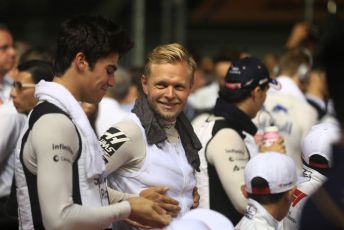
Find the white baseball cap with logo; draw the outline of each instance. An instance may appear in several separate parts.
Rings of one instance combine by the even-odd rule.
[[[296,186],[304,180],[302,178],[297,176],[295,163],[290,157],[284,154],[272,152],[268,152],[259,154],[250,160],[248,162],[245,168],[244,175],[246,190],[248,193],[256,195],[264,195],[275,194],[285,192],[291,189]],[[252,187],[252,180],[258,177],[264,179],[267,183],[267,187],[262,188],[260,187]]]
[[[305,137],[303,141],[302,148],[302,158],[305,162],[307,164],[312,167],[319,168],[328,168],[332,166],[332,150],[331,145],[336,142],[340,139],[340,131],[339,127],[334,124],[330,123],[321,123],[312,127],[308,133]],[[327,160],[328,164],[321,164],[311,161],[310,158],[315,155],[319,155],[323,157]]]

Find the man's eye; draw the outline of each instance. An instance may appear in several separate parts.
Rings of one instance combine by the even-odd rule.
[[[179,91],[182,91],[186,88],[183,86],[176,86],[175,89]]]
[[[108,67],[106,68],[107,74],[112,75],[115,73],[116,69],[113,67]]]
[[[165,88],[166,87],[162,84],[158,84],[157,83],[156,88],[161,89]]]

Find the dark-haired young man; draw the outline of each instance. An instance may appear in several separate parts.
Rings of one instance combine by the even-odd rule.
[[[224,88],[221,89],[214,110],[214,115],[210,116],[195,130],[202,143],[203,148],[200,152],[200,158],[206,159],[207,164],[201,164],[201,174],[198,175],[198,183],[201,199],[209,194],[209,200],[203,200],[203,205],[200,207],[209,207],[225,215],[235,224],[240,220],[247,202],[240,192],[240,187],[243,183],[243,171],[245,166],[251,155],[255,155],[258,151],[253,139],[257,129],[251,120],[262,107],[271,81],[268,71],[263,63],[259,60],[252,57],[237,60],[230,68],[225,78]],[[270,148],[280,152],[285,152],[282,140],[277,140]],[[209,180],[207,178],[207,173],[209,176]],[[209,182],[209,189],[207,184]]]
[[[79,16],[65,21],[61,26],[57,39],[57,46],[55,58],[55,77],[52,83],[43,81],[36,85],[35,94],[39,101],[31,113],[22,139],[20,152],[16,156],[16,171],[17,197],[19,209],[19,223],[21,229],[101,229],[109,227],[113,221],[129,218],[140,223],[155,227],[167,225],[170,219],[168,215],[161,215],[162,209],[153,202],[142,198],[129,198],[128,194],[120,193],[107,189],[104,175],[105,165],[97,138],[79,102],[98,103],[104,95],[108,87],[114,86],[114,74],[118,65],[119,58],[132,47],[132,43],[122,29],[112,22],[101,17]]]
[[[295,164],[292,159],[284,154],[271,152],[264,154],[260,154],[250,160],[246,165],[244,174],[245,180],[245,185],[242,186],[242,192],[248,199],[248,205],[246,208],[245,216],[241,220],[236,226],[236,229],[241,230],[259,229],[270,230],[275,230],[282,229],[282,220],[287,214],[292,200],[292,196],[296,186],[300,181],[297,176]]]

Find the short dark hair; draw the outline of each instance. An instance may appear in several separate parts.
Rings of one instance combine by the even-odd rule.
[[[40,60],[52,62],[53,60],[53,56],[51,50],[48,49],[40,46],[36,46],[31,48],[30,48],[23,53],[20,57],[19,62],[19,64],[26,62],[30,60]]]
[[[285,192],[278,193],[266,195],[261,195],[248,193],[249,198],[253,199],[254,200],[263,205],[276,203],[281,200],[283,196],[287,193],[287,191]],[[267,188],[269,187],[268,183],[264,178],[260,177],[256,177],[252,179],[251,183],[252,189],[253,187],[260,188]]]
[[[133,43],[129,38],[124,30],[118,25],[111,21],[99,16],[96,17],[81,15],[68,20],[62,23],[57,38],[57,43],[54,66],[57,77],[58,76],[62,75],[70,66],[73,59],[78,52],[82,52],[85,56],[91,68],[93,68],[98,59],[105,57],[113,53],[119,53],[120,57],[133,47]]]
[[[29,61],[21,63],[18,67],[17,66],[18,71],[26,71],[30,73],[33,81],[35,84],[39,82],[40,80],[51,81],[52,81],[54,76],[52,64],[48,62],[40,60],[31,60]]]
[[[330,168],[328,160],[324,157],[320,155],[317,154],[310,156],[309,161],[311,163],[307,164],[302,158],[302,163],[308,167],[314,170],[327,177],[329,176]],[[317,165],[322,165],[326,167],[317,167]]]

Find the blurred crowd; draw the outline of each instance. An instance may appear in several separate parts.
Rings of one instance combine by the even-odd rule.
[[[340,21],[330,21],[329,31],[315,32],[309,22],[296,22],[278,53],[268,52],[261,59],[249,52],[230,47],[222,48],[213,56],[204,55],[175,43],[158,45],[148,55],[144,66],[123,67],[118,60],[133,46],[132,42],[108,21],[88,17],[73,19],[62,25],[58,37],[56,50],[34,46],[24,41],[16,41],[9,28],[0,25],[0,225],[7,229],[151,229],[344,229],[343,182],[338,182],[342,168],[343,141],[341,134],[344,116],[340,103],[343,68],[343,46],[340,42],[343,34]]]

